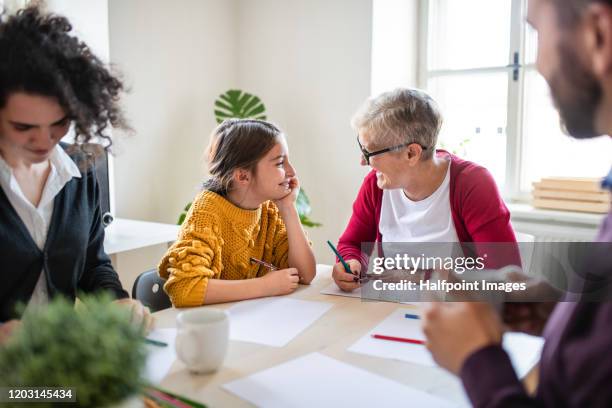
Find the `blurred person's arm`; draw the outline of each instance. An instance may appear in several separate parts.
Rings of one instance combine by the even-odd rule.
[[[0,345],[4,344],[10,338],[12,334],[21,324],[22,323],[18,320],[14,319],[3,323],[0,323]]]

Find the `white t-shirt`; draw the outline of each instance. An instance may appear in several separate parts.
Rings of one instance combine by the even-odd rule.
[[[444,180],[435,192],[425,199],[418,201],[412,201],[405,195],[402,189],[383,190],[382,204],[379,227],[383,242],[439,242],[450,243],[459,242],[452,217],[450,202],[450,169],[451,163],[450,160]]]
[[[29,233],[33,241],[42,252],[44,248],[54,206],[54,199],[68,182],[74,177],[80,178],[81,174],[77,166],[61,146],[57,145],[49,158],[51,167],[38,207],[34,207],[32,203],[25,197],[12,171],[0,154],[0,186],[4,191],[10,203],[13,207]],[[27,308],[44,304],[48,302],[48,294],[45,276],[42,270]]]

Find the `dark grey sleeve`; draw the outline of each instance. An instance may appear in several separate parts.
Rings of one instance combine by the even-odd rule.
[[[123,289],[117,273],[112,266],[110,258],[105,252],[104,247],[104,228],[102,222],[99,201],[99,189],[94,171],[90,171],[82,176],[87,177],[88,204],[92,215],[89,230],[89,241],[87,247],[86,259],[83,274],[79,282],[79,289],[86,293],[97,292],[101,290],[109,292],[115,299],[128,298],[129,294]]]

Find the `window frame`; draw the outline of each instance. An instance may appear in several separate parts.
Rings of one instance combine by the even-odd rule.
[[[501,189],[502,196],[508,201],[525,202],[529,201],[531,197],[531,191],[521,190],[521,180],[523,169],[522,159],[524,118],[523,117],[525,76],[526,71],[535,69],[535,63],[525,64],[527,22],[523,19],[527,9],[527,0],[511,0],[510,43],[509,47],[508,64],[504,66],[482,67],[477,68],[430,70],[428,61],[429,51],[430,0],[419,0],[418,49],[418,57],[417,70],[418,86],[423,89],[427,89],[428,80],[437,76],[456,75],[471,75],[485,73],[499,73],[506,72],[508,76],[506,132],[506,167],[504,185]],[[517,59],[515,64],[515,54]]]

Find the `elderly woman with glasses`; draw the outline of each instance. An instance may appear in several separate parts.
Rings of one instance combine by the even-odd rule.
[[[435,147],[442,120],[437,104],[424,92],[412,89],[397,89],[368,100],[353,118],[352,125],[358,133],[357,142],[362,153],[361,165],[370,165],[372,170],[365,178],[354,204],[350,221],[338,244],[338,251],[347,262],[353,274],[347,272],[340,262],[333,267],[333,279],[342,290],[351,291],[360,286],[358,275],[367,267],[369,254],[362,252],[362,244],[377,242],[459,243],[468,242],[516,242],[508,211],[489,172],[482,167]]]

